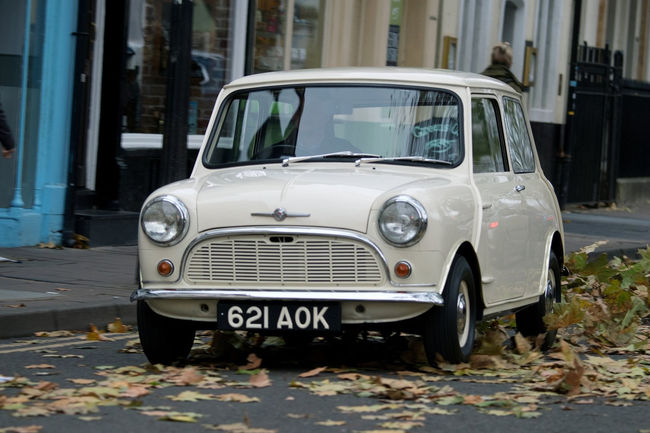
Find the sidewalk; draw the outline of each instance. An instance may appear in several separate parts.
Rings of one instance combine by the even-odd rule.
[[[0,248],[0,257],[13,260],[17,262],[0,261],[0,338],[31,335],[35,332],[49,330],[88,330],[90,322],[101,328],[120,317],[124,323],[135,324],[135,305],[130,303],[129,296],[136,285],[135,281],[137,246],[122,246],[117,247],[101,247],[89,249],[51,249],[34,247]]]
[[[89,249],[51,249],[34,247],[0,248],[0,257],[13,261],[0,261],[0,338],[27,336],[39,331],[54,330],[87,330],[92,323],[102,328],[119,316],[126,324],[136,324],[135,304],[130,303],[129,297],[136,284],[135,279],[137,249],[135,245],[115,247],[100,247]],[[650,204],[628,209],[617,209],[607,208],[593,209],[574,207],[566,210],[563,214],[567,252],[572,252],[598,241],[608,240],[607,244],[599,248],[596,253],[634,256],[637,250],[650,245]]]

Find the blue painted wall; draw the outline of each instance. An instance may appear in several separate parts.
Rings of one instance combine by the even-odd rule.
[[[45,25],[43,38],[42,79],[39,107],[40,112],[38,133],[33,208],[26,209],[19,196],[8,209],[0,209],[0,247],[8,247],[34,245],[40,242],[53,242],[60,245],[63,220],[69,151],[75,54],[75,33],[77,24],[77,1],[45,0]],[[24,129],[15,135],[25,134]]]

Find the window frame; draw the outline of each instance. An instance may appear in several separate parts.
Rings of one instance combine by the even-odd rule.
[[[499,137],[501,153],[504,168],[503,171],[485,172],[478,172],[474,170],[474,145],[473,134],[472,137],[472,158],[471,165],[473,174],[496,173],[505,173],[510,172],[511,168],[504,127],[505,127],[504,118],[501,112],[502,108],[497,97],[490,94],[472,94],[469,109],[470,107],[470,117],[472,114],[472,103],[474,99],[482,99],[491,101],[493,107],[495,111],[497,126]],[[472,129],[468,132],[472,135]]]
[[[530,124],[524,110],[522,102],[518,99],[507,95],[502,96],[503,123],[503,127],[510,163],[510,167],[513,173],[518,174],[525,174],[537,172],[537,166],[538,164],[536,152],[534,148],[534,143],[530,128]],[[507,133],[507,114],[506,105],[507,101],[512,101],[519,109],[525,124],[525,132],[528,139],[528,143],[532,158],[532,168],[529,170],[517,171],[513,162],[513,145]]]

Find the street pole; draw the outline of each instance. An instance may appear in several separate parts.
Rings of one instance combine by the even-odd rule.
[[[192,34],[193,0],[174,0],[171,5],[170,28],[170,43],[168,67],[165,119],[161,161],[160,184],[164,185],[187,177],[187,142],[191,63]]]
[[[577,66],[578,59],[577,55],[582,6],[582,0],[575,0],[574,5],[573,28],[572,27],[570,70],[569,85],[565,126],[561,140],[561,145],[559,158],[560,162],[559,166],[560,172],[559,178],[560,180],[558,201],[561,209],[564,209],[568,201],[569,193],[570,172],[572,167],[572,154],[574,147],[575,136],[574,119],[576,106]]]
[[[75,228],[75,213],[77,189],[83,182],[85,178],[85,164],[83,160],[85,148],[87,121],[88,67],[90,43],[91,11],[90,0],[80,0],[78,6],[78,16],[77,31],[73,34],[76,38],[75,67],[70,145],[64,213],[62,240],[64,246],[71,247],[75,244],[74,234]]]

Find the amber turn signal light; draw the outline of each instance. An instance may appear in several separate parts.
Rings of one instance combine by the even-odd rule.
[[[394,271],[396,275],[397,276],[401,278],[406,278],[410,276],[412,269],[411,265],[407,262],[403,261],[399,261],[395,266]]]
[[[168,276],[172,274],[174,270],[174,268],[173,264],[170,260],[166,259],[165,259],[163,260],[162,260],[158,263],[157,268],[158,273],[162,276]]]

